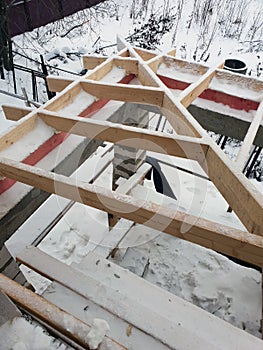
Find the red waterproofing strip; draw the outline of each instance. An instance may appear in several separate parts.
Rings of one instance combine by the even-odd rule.
[[[210,89],[206,89],[199,97],[201,98],[212,101],[217,103],[221,103],[230,107],[237,110],[245,110],[247,113],[251,110],[257,110],[259,103],[254,101],[249,100],[234,96],[221,92]],[[172,89],[183,90],[189,86],[190,84],[167,77],[166,76],[158,75],[160,79],[167,87]]]
[[[21,162],[28,165],[35,165],[48,154],[63,142],[70,135],[64,132],[60,132],[51,136],[50,138],[41,145],[33,152]],[[107,104],[110,100],[103,99],[99,99],[91,104],[89,107],[79,114],[79,116],[85,118],[89,118],[97,112]],[[6,191],[14,185],[17,181],[10,179],[6,178],[0,181],[0,195]],[[130,74],[120,80],[118,83],[124,84],[128,84],[136,75]]]

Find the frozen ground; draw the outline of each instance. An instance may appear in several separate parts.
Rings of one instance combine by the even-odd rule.
[[[137,225],[136,231],[145,244],[137,243],[135,249],[148,258],[150,265],[144,277],[148,280],[195,304],[245,330],[259,337],[262,295],[260,272],[243,267],[214,252],[164,234],[160,235],[152,230]],[[118,1],[109,1],[111,5],[108,13],[98,14],[89,17],[89,21],[84,21],[80,32],[72,31],[68,37],[62,38],[58,34],[63,34],[65,28],[53,25],[41,28],[25,35],[15,38],[14,43],[15,50],[39,60],[39,54],[43,53],[50,64],[77,72],[82,70],[79,55],[88,52],[93,53],[101,47],[115,43],[117,33],[127,36],[131,34],[135,26],[140,26],[145,15],[146,19],[170,1],[148,1],[148,11],[144,10],[134,18],[129,17],[132,4],[136,4],[134,11],[138,14],[138,7],[141,1]],[[97,224],[100,223],[100,230],[107,228],[106,216],[101,212],[89,210],[89,217],[85,214],[87,209],[77,204],[41,244],[41,248],[66,263],[78,262],[88,253],[85,249],[89,240],[97,229]],[[164,166],[176,194],[180,193],[180,206],[197,211],[204,216],[229,225],[241,228],[242,226],[234,214],[226,213],[227,205],[213,186],[178,172],[171,174],[168,169]],[[262,50],[255,40],[250,43],[245,40],[252,20],[263,1],[255,0],[250,2],[246,1],[250,17],[246,19],[242,36],[238,39],[224,37],[217,31],[208,51],[209,55],[207,61],[209,65],[220,52],[224,57],[230,55],[238,56],[245,60],[252,75],[257,76],[259,64],[262,60]],[[26,350],[41,349],[64,349],[63,345],[58,345],[39,328],[28,324],[24,319],[18,319],[11,324],[7,324],[0,329],[0,349]],[[197,59],[201,56],[205,49],[199,41],[201,30],[194,25],[187,32],[183,18],[188,19],[193,5],[193,0],[184,1],[182,20],[178,23],[178,33],[173,44],[174,31],[165,34],[158,45],[157,52],[168,49],[172,46],[177,46],[177,57],[192,60],[198,42]],[[22,75],[20,87],[24,86],[30,91],[31,77]],[[0,115],[0,130],[2,131],[11,124]],[[0,94],[0,103],[13,103],[14,99]],[[110,180],[111,173],[109,168],[100,179],[101,183]],[[13,92],[11,76],[7,84],[1,87]],[[16,63],[29,64],[26,60],[17,56]],[[253,180],[256,186],[262,190],[262,183]],[[111,48],[100,51],[106,54],[115,50]],[[148,197],[157,200],[156,196],[149,191]],[[134,267],[140,263],[134,254]],[[186,166],[185,161],[179,161],[175,164]],[[68,19],[68,26],[75,21]],[[38,81],[39,87],[43,89],[43,84]],[[209,40],[209,29],[206,35]],[[83,223],[80,218],[86,217]],[[6,348],[2,348],[4,340]],[[17,105],[22,101],[16,100]],[[206,185],[206,192],[202,190]],[[134,247],[134,243],[128,243]]]

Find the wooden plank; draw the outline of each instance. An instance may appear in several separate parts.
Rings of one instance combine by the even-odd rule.
[[[137,75],[138,73],[138,60],[134,58],[128,57],[118,57],[113,59],[113,64],[116,66],[126,70],[126,74],[133,74]]]
[[[39,109],[45,109],[51,111],[55,111],[63,108],[67,105],[73,102],[73,101],[81,90],[81,86],[78,81],[74,81],[69,85],[60,93],[46,103]]]
[[[35,317],[44,322],[65,336],[86,349],[89,349],[86,339],[88,333],[89,333],[91,326],[87,324],[46,300],[37,294],[29,290],[1,274],[0,275],[0,289],[16,304]],[[106,338],[115,349],[126,349],[122,345],[107,337]],[[103,343],[105,343],[104,339]]]
[[[8,129],[1,135],[0,136],[0,151],[2,151],[9,147],[35,128],[37,123],[37,115],[33,112],[28,115],[28,116],[25,120],[23,119],[17,122],[17,124]]]
[[[175,105],[174,102],[174,98],[170,91],[165,93],[163,101],[163,105],[161,109],[162,114],[165,116],[171,125],[178,134],[197,137],[201,137],[204,130],[196,120],[181,104]]]
[[[56,282],[54,282],[43,292],[43,297],[70,313],[81,320],[90,324],[93,322],[94,318],[98,318],[106,320],[110,326],[109,336],[125,346],[129,349],[140,349],[143,343],[144,349],[159,350],[169,350],[171,349],[149,335],[113,314],[98,305]],[[73,299],[75,303],[71,303]]]
[[[9,105],[6,104],[1,106],[4,112],[6,119],[14,121],[17,121],[23,118],[34,110],[35,109],[33,109],[29,107],[25,107]]]
[[[62,77],[49,75],[46,78],[49,90],[53,92],[59,92],[63,91],[66,87],[76,80],[76,79],[71,78],[67,77]]]
[[[156,57],[156,53],[150,51],[142,48],[135,47],[134,49],[137,54],[145,61],[147,61],[155,57]]]
[[[193,83],[189,86],[180,94],[179,98],[181,103],[187,108],[203,91],[207,89],[213,77],[215,76],[217,67],[222,68],[223,68],[224,64],[224,62],[219,64],[218,64],[214,67],[211,68],[195,82]]]
[[[85,80],[86,79],[90,79],[95,81],[99,81],[100,80],[112,70],[113,66],[113,57],[109,57],[102,63],[89,72],[84,75]]]
[[[106,60],[109,57],[94,55],[83,55],[82,58],[82,62],[83,68],[90,70],[95,68]]]
[[[263,102],[262,100],[255,115],[250,125],[243,142],[239,151],[237,157],[235,161],[240,171],[242,172],[246,163],[250,150],[262,120],[263,114]]]
[[[46,277],[63,285],[106,309],[121,318],[167,345],[172,349],[186,350],[193,348],[198,350],[209,349],[234,349],[238,346],[238,350],[245,350],[249,349],[258,350],[262,348],[262,341],[195,306],[157,287],[126,270],[95,255],[90,263],[90,269],[84,272],[73,268],[64,264],[42,252],[38,249],[29,247],[23,251],[17,259],[24,264]],[[196,322],[198,322],[198,332],[196,332]],[[97,271],[98,275],[94,275],[92,270]]]
[[[152,71],[156,74],[157,74],[158,69],[160,65],[163,61],[163,55],[157,55],[157,56],[153,58],[148,61],[147,62],[148,67],[150,67]]]
[[[155,131],[123,125],[119,125],[111,122],[88,119],[84,119],[79,117],[73,117],[67,118],[61,115],[44,111],[38,113],[38,115],[46,124],[59,131],[75,134],[86,137],[114,143],[129,147],[133,147],[137,149],[143,149],[151,151],[180,157],[193,159],[202,164],[205,160],[205,156],[208,150],[208,146],[204,143],[200,143],[199,139],[181,136],[172,137],[161,132]]]
[[[155,105],[160,106],[162,105],[164,93],[160,88],[146,87],[142,87],[135,85],[130,85],[111,83],[113,84],[93,81],[91,80],[81,80],[81,87],[88,93],[99,98],[104,98],[112,100],[145,104]]]
[[[90,206],[144,225],[206,247],[213,247],[214,250],[224,253],[259,266],[263,266],[263,238],[255,235],[219,224],[178,211],[149,202],[133,198],[129,196],[116,193],[101,187],[87,184],[89,183],[74,180],[62,175],[56,174],[34,167],[29,166],[12,160],[1,158],[0,163],[0,175],[9,177],[41,189]],[[181,232],[182,224],[185,229]]]
[[[125,178],[125,182],[117,187],[116,192],[119,193],[125,194],[129,194],[132,189],[139,184],[141,184],[145,178],[146,174],[149,172],[152,167],[150,164],[146,163],[142,164],[135,174],[134,174],[128,179],[126,180]]]
[[[211,141],[211,144],[206,157],[208,173],[209,177],[217,187],[223,196],[240,219],[248,231],[257,235],[263,236],[263,197],[253,185],[240,171],[223,152],[219,152],[219,147]]]
[[[175,57],[176,55],[176,48],[175,48],[171,50],[166,53],[167,56],[171,56]]]

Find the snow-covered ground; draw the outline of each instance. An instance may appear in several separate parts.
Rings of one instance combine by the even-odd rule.
[[[240,13],[243,23],[241,35],[237,38],[226,23],[225,27],[232,33],[232,37],[223,36],[221,27],[214,33],[212,29],[220,0],[209,1],[211,6],[201,28],[193,21],[189,29],[187,29],[195,3],[203,6],[208,0],[166,1],[162,0],[140,1],[106,1],[100,12],[93,10],[74,15],[64,21],[65,26],[52,24],[38,29],[30,33],[14,38],[14,49],[34,59],[39,60],[39,54],[44,54],[48,64],[79,73],[82,68],[79,56],[84,53],[100,52],[105,54],[112,53],[116,47],[103,49],[99,48],[116,43],[116,33],[127,37],[133,33],[135,27],[140,28],[147,22],[151,14],[176,14],[174,22],[178,24],[176,33],[174,27],[160,39],[155,48],[158,53],[177,46],[177,57],[192,60],[206,60],[209,65],[220,53],[223,57],[230,56],[237,56],[245,61],[251,75],[260,77],[262,61],[262,30],[258,29],[253,38],[251,32],[252,23],[260,9],[262,0],[245,1],[236,1],[236,7],[246,4],[246,11]],[[237,265],[221,255],[209,250],[141,226],[136,226],[137,235],[143,240],[136,242],[129,241],[126,245],[133,246],[150,260],[149,268],[144,277],[149,281],[156,284],[259,337],[262,296],[260,272]],[[51,232],[39,247],[56,258],[68,264],[77,263],[88,253],[86,246],[99,227],[99,231],[107,230],[107,219],[104,213],[75,204]],[[242,229],[242,225],[234,213],[226,213],[227,204],[212,184],[207,181],[175,170],[163,164],[162,169],[166,174],[174,191],[179,198],[179,204],[169,202],[171,206],[179,206],[191,212],[222,223]],[[62,345],[56,344],[37,327],[27,324],[24,319],[19,319],[0,328],[0,349],[64,349]],[[137,188],[138,195],[143,193],[149,199],[158,201],[157,195],[151,190],[152,183],[148,182],[146,187]],[[22,73],[18,90],[25,86],[30,95],[31,77]],[[100,179],[99,184],[111,183],[111,170],[110,166]],[[71,31],[67,37],[59,37],[78,21],[84,21],[80,29]],[[36,65],[16,54],[15,62],[37,68]],[[12,79],[11,74],[8,80],[0,88],[13,92]],[[185,167],[196,167],[185,160],[175,159],[174,164]],[[0,113],[0,131],[11,125]],[[15,103],[13,98],[0,94],[0,103]],[[207,41],[214,35],[211,45],[207,48],[200,35],[202,31]],[[181,19],[176,15],[178,6],[182,7]],[[262,184],[253,179],[254,184],[262,191]],[[38,81],[39,89],[44,90],[43,83]],[[141,3],[148,4],[139,12]],[[5,338],[6,348],[1,347]],[[234,26],[239,24],[236,17]],[[46,97],[41,93],[42,102]],[[16,104],[23,103],[16,99]],[[134,264],[139,264],[135,257]],[[132,193],[136,196],[136,190]]]

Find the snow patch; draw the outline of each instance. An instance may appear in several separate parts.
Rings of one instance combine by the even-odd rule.
[[[110,329],[109,325],[105,320],[99,319],[94,319],[90,330],[87,336],[86,340],[88,344],[90,349],[97,349],[97,348],[102,341],[106,334]]]

